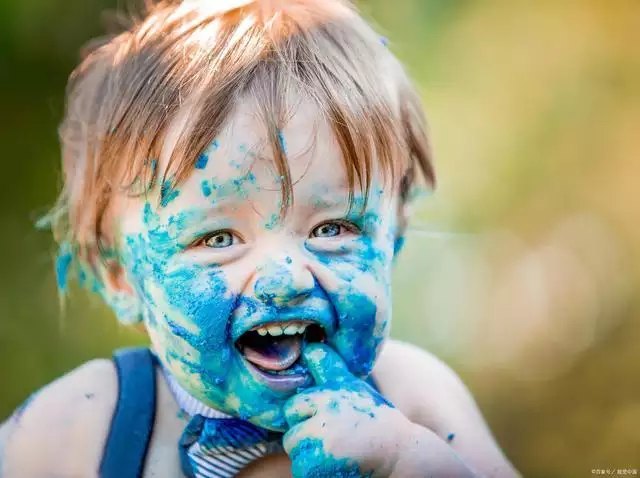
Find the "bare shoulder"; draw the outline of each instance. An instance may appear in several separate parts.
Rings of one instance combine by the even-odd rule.
[[[414,421],[423,422],[430,422],[429,425],[436,425],[441,420],[439,416],[447,411],[439,409],[445,401],[453,405],[462,405],[460,401],[474,401],[466,387],[455,372],[441,360],[431,353],[414,345],[396,340],[388,340],[382,351],[374,371],[374,375],[383,393],[408,417]],[[438,404],[438,410],[430,409]]]
[[[111,360],[97,359],[86,363],[48,385],[35,395],[23,412],[3,426],[5,433],[1,477],[6,478],[28,476],[48,476],[53,473],[57,476],[96,476],[98,464],[101,458],[104,442],[108,433],[118,394],[117,373]]]
[[[384,346],[373,373],[381,392],[408,418],[413,422],[433,430],[440,437],[450,443],[462,458],[484,476],[509,477],[518,475],[501,451],[469,390],[460,378],[448,365],[431,353],[411,344],[390,339]]]

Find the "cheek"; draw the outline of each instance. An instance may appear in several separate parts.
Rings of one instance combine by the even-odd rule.
[[[381,293],[373,296],[369,294],[372,289],[365,290],[357,283],[345,289],[344,293],[335,297],[333,302],[339,317],[339,328],[333,339],[333,344],[350,366],[351,371],[358,376],[365,376],[370,373],[381,345],[388,334],[390,317],[389,297]],[[376,288],[382,292],[382,288]]]
[[[143,223],[148,227],[144,233],[132,234],[125,237],[124,260],[136,291],[141,300],[146,324],[155,347],[165,364],[178,375],[199,377],[203,381],[218,383],[224,382],[231,356],[228,340],[228,320],[237,299],[229,293],[224,275],[214,268],[180,261],[180,250],[176,238],[184,224],[189,218],[176,215],[163,222],[145,206]]]
[[[221,272],[210,269],[190,266],[167,272],[162,284],[154,284],[155,292],[148,303],[150,313],[155,319],[155,324],[148,323],[158,331],[158,337],[165,352],[166,360],[179,363],[185,373],[201,375],[207,373],[209,382],[220,383],[224,381],[231,357],[231,347],[229,337],[229,326],[230,318],[238,298],[229,293],[227,285]]]
[[[391,297],[390,290],[392,243],[385,238],[379,241],[361,240],[354,252],[343,258],[336,258],[324,263],[330,271],[331,279],[325,274],[326,279],[334,284],[328,288],[328,294],[336,312],[339,326],[332,343],[349,365],[350,370],[356,375],[365,376],[370,373],[381,345],[388,334],[391,312]]]

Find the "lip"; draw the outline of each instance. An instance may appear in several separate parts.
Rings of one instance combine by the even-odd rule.
[[[312,385],[313,381],[309,373],[307,372],[299,374],[281,375],[274,375],[264,372],[248,361],[240,354],[242,360],[245,365],[253,377],[259,382],[268,387],[273,391],[285,393],[294,391],[301,387]]]

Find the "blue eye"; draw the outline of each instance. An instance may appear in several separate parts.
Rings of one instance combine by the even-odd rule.
[[[207,247],[212,248],[225,248],[229,247],[235,243],[236,236],[232,232],[228,231],[219,231],[209,235],[203,240],[203,244]]]
[[[338,222],[334,221],[332,222],[328,222],[321,224],[313,229],[310,236],[320,238],[325,238],[336,237],[342,234],[347,228],[346,226]]]

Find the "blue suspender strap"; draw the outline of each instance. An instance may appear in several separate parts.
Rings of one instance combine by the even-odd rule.
[[[146,455],[152,432],[155,416],[156,379],[153,354],[146,348],[131,348],[116,351],[113,358],[117,369],[119,388],[118,400],[100,467],[99,477],[104,478],[141,478]]]

